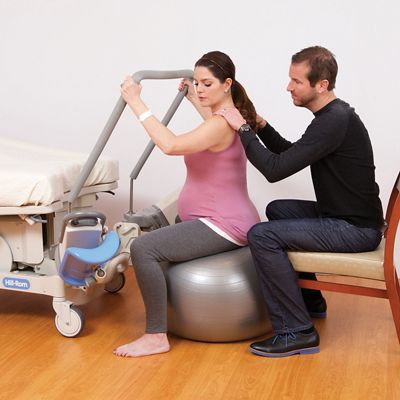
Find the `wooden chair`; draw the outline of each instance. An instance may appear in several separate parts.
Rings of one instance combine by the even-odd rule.
[[[399,172],[390,197],[385,218],[387,226],[384,236],[380,245],[375,251],[359,253],[333,253],[311,252],[288,252],[289,257],[296,271],[318,273],[318,281],[299,279],[299,283],[302,288],[332,291],[374,297],[385,298],[389,300],[399,342],[400,342],[400,290],[398,276],[395,266],[394,256],[396,235],[398,228],[400,216],[400,174]],[[366,286],[367,280],[360,284],[364,279],[384,282],[384,289]],[[335,282],[322,281],[324,276],[335,276]],[[349,284],[349,277],[362,278],[358,280],[354,280]]]

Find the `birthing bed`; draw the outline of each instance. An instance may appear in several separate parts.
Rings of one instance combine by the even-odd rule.
[[[118,173],[118,162],[107,158],[99,159],[74,202],[69,205],[67,197],[87,158],[87,155],[27,143],[2,137],[0,141],[0,288],[48,295],[53,297],[53,306],[56,312],[56,327],[65,336],[76,336],[83,328],[83,319],[81,313],[73,304],[83,304],[99,289],[91,288],[85,292],[65,284],[58,274],[60,259],[58,244],[64,218],[69,211],[86,211],[91,209],[99,192],[109,192],[117,187]]]
[[[88,155],[46,147],[24,142],[0,137],[0,207],[38,206],[47,206],[63,200],[64,196],[73,186]],[[86,188],[101,184],[112,184],[118,180],[118,163],[114,160],[102,158],[97,163],[86,181]]]
[[[139,213],[133,212],[132,190],[134,181],[154,147],[153,142],[149,143],[130,175],[130,207],[122,222],[116,224],[113,230],[106,233],[105,216],[91,209],[99,192],[109,192],[117,187],[118,165],[115,161],[99,157],[126,105],[121,96],[89,156],[35,145],[0,137],[0,289],[42,294],[53,296],[53,307],[56,312],[55,323],[60,333],[68,337],[76,337],[83,328],[83,316],[77,305],[87,302],[102,291],[116,292],[123,287],[125,280],[123,272],[128,263],[130,243],[144,230],[156,229],[169,223],[176,214],[170,200]],[[139,71],[132,76],[138,83],[143,79],[171,79],[192,78],[193,72],[189,70],[174,71]],[[176,96],[161,123],[167,125],[187,92],[187,88]]]

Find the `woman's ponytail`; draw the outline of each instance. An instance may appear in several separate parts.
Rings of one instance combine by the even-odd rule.
[[[257,129],[257,125],[256,118],[257,114],[254,106],[252,102],[249,98],[244,88],[238,81],[234,81],[232,87],[232,96],[235,106],[240,112],[243,117],[255,132]]]

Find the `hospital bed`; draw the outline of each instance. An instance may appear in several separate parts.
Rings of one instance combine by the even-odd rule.
[[[55,326],[63,336],[72,337],[78,336],[84,326],[84,317],[77,305],[84,304],[106,290],[113,293],[119,291],[125,283],[123,272],[128,264],[130,243],[143,231],[153,230],[173,222],[176,214],[175,194],[156,205],[138,212],[133,212],[133,184],[154,147],[151,140],[130,175],[130,189],[129,210],[123,215],[123,221],[116,224],[111,232],[107,232],[104,215],[92,210],[100,192],[111,192],[118,187],[118,163],[114,160],[100,156],[126,105],[121,96],[89,156],[0,137],[0,289],[53,296],[53,307],[56,313]],[[138,83],[143,79],[166,79],[189,78],[193,75],[191,70],[173,71],[140,71],[132,75]],[[162,121],[166,126],[169,122],[185,95],[185,91],[178,93]]]
[[[53,306],[56,312],[56,328],[65,336],[76,336],[82,330],[84,322],[83,315],[75,305],[82,304],[93,298],[100,288],[90,287],[85,291],[65,284],[58,274],[60,259],[64,250],[58,245],[60,234],[65,216],[71,212],[84,212],[91,210],[99,192],[110,192],[117,188],[118,174],[118,161],[105,158],[99,159],[75,201],[69,205],[67,197],[86,160],[86,155],[41,146],[2,137],[0,141],[0,288],[17,291],[48,295],[53,297]],[[116,290],[114,282],[103,282],[105,289],[108,283],[112,291]],[[116,279],[122,283],[122,276]]]

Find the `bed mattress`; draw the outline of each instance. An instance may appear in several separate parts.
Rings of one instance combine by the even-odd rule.
[[[30,205],[48,205],[63,198],[67,192],[71,190],[78,177],[80,172],[88,157],[88,154],[72,152],[16,140],[0,137],[0,207],[16,207]],[[101,184],[114,182],[118,180],[118,161],[102,156],[97,162],[86,182],[85,187]]]

